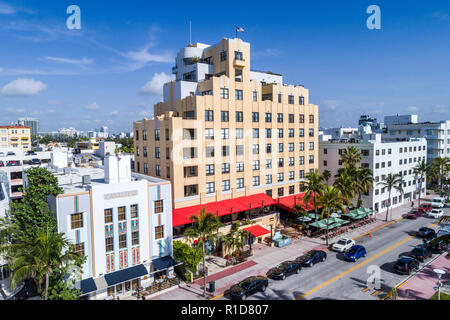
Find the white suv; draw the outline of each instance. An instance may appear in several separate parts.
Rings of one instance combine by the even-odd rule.
[[[435,208],[443,208],[445,205],[445,199],[443,198],[439,198],[440,197],[436,198],[433,198],[431,202],[432,207]]]
[[[440,218],[442,217],[444,212],[443,211],[442,209],[437,209],[435,208],[431,210],[426,214],[430,217],[434,218],[438,219],[436,218]]]

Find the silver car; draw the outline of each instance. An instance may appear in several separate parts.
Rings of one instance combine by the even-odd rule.
[[[349,250],[352,246],[356,245],[356,243],[355,241],[351,239],[344,238],[342,239],[332,245],[331,249],[338,252],[345,252]]]
[[[440,218],[442,217],[444,212],[443,211],[442,209],[433,209],[428,212],[428,216],[434,218]]]

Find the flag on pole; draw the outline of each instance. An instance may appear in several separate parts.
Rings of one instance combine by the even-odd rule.
[[[236,30],[238,32],[244,32],[244,29],[240,27],[237,27]]]

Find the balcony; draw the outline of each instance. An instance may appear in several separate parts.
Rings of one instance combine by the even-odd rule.
[[[244,59],[240,60],[241,59],[234,59],[234,67],[241,67],[241,68],[246,66],[246,63]]]

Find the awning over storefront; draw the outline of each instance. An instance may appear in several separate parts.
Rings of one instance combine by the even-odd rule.
[[[243,228],[243,230],[245,230],[252,234],[255,237],[259,237],[268,234],[272,233],[271,232],[265,228],[259,225],[255,225],[247,228]]]
[[[154,270],[164,270],[176,265],[176,263],[172,257],[170,256],[166,256],[164,257],[158,258],[154,260],[152,260],[152,263]]]
[[[303,201],[305,194],[306,193],[301,193],[303,194],[292,195],[285,197],[279,198],[279,203],[280,207],[284,209],[292,212],[293,210],[294,205],[296,205],[300,206],[307,211],[315,210],[314,209],[314,204],[313,206],[314,201],[312,196],[308,204],[305,205]],[[317,207],[320,208],[320,206]]]
[[[344,220],[337,218],[329,218],[328,221],[325,219],[312,223],[309,225],[320,229],[327,229],[327,221],[328,223],[328,229],[332,229],[339,226],[349,223],[349,221]]]
[[[142,265],[139,265],[128,268],[111,273],[104,276],[106,281],[109,287],[110,286],[115,285],[124,282],[136,279],[148,274],[148,272],[145,266],[141,264]]]
[[[87,279],[82,280],[75,285],[75,288],[80,290],[82,293],[84,295],[97,291],[97,287],[92,277]]]
[[[262,207],[278,203],[269,196],[263,193],[259,194],[231,199],[199,205],[176,209],[173,210],[172,215],[173,220],[172,223],[173,227],[181,226],[192,223],[191,216],[194,215],[198,215],[202,208],[206,207],[206,211],[214,214],[218,214],[218,216],[223,216],[239,212]]]

